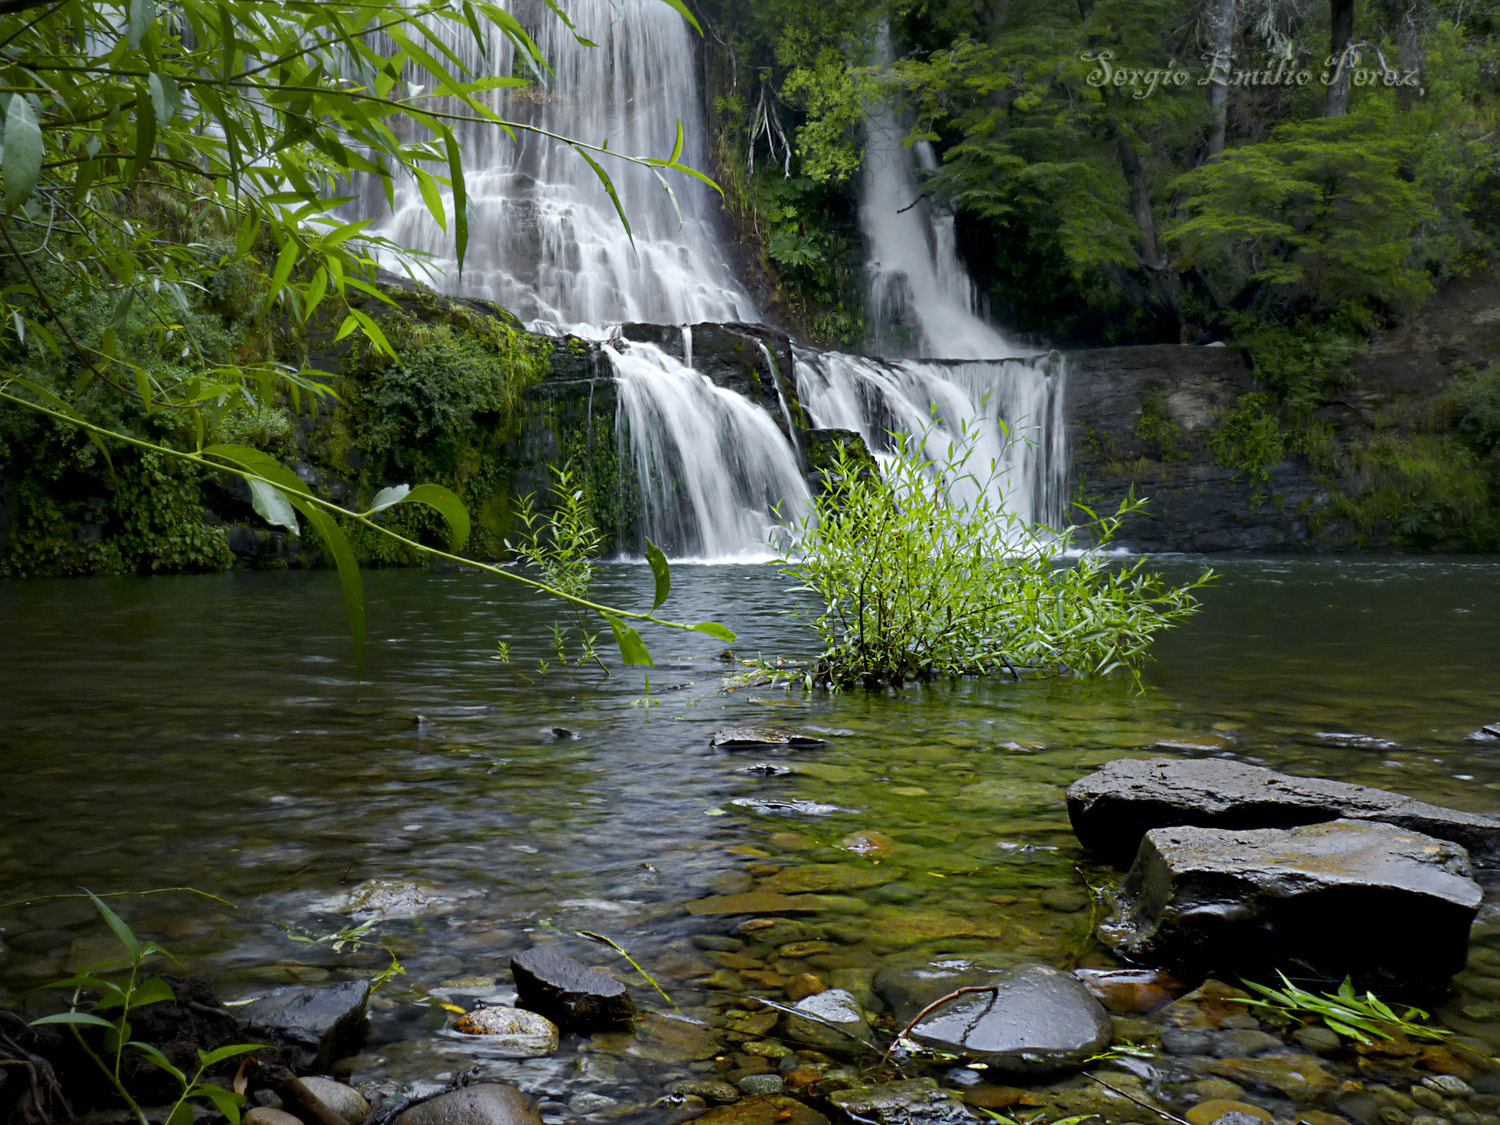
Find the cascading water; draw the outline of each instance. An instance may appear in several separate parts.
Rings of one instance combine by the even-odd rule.
[[[746,291],[734,281],[715,231],[710,189],[695,180],[670,172],[671,196],[651,170],[601,156],[631,223],[628,235],[600,181],[578,153],[548,137],[520,130],[512,140],[492,125],[458,124],[472,217],[463,278],[458,275],[453,240],[431,218],[414,183],[401,188],[379,231],[399,245],[429,253],[448,286],[501,303],[537,329],[600,337],[603,326],[624,321],[667,323],[757,320],[757,312]],[[552,69],[529,86],[498,97],[497,112],[517,123],[633,155],[667,157],[682,123],[684,163],[704,168],[704,125],[695,67],[697,47],[683,18],[660,0],[572,0],[562,4],[581,36],[599,45],[583,46],[541,0],[507,5],[530,32]],[[470,36],[453,31],[448,44],[475,73],[530,75],[509,41],[495,31],[483,56]],[[385,207],[378,193],[361,201],[369,215]]]
[[[1021,515],[1031,525],[1060,528],[1067,482],[1063,401],[1065,378],[1061,357],[978,361],[886,361],[837,353],[795,350],[795,370],[799,398],[816,427],[856,431],[878,457],[892,448],[891,432],[903,432],[922,439],[929,458],[942,459],[950,442],[957,440],[972,449],[968,467],[989,490],[996,508]],[[950,489],[959,503],[974,499],[974,481],[961,482]]]
[[[870,249],[867,271],[876,350],[889,355],[914,355],[986,360],[1024,354],[977,314],[974,287],[958,258],[952,216],[934,213],[920,194],[916,172],[919,159],[932,166],[931,148],[924,142],[908,147],[903,142],[906,133],[893,106],[878,101],[867,108],[865,160],[861,178],[860,224]],[[880,62],[891,62],[889,34],[883,28],[876,50]]]
[[[551,138],[520,130],[514,140],[490,126],[458,124],[470,204],[470,238],[463,275],[457,273],[452,239],[433,223],[414,184],[398,188],[394,205],[377,229],[393,242],[428,253],[446,288],[499,301],[539,331],[608,339],[612,324],[759,321],[755,304],[734,278],[714,225],[714,203],[703,184],[673,175],[674,202],[651,171],[616,161],[608,167],[632,228],[633,243],[597,177],[577,154]],[[673,556],[709,559],[766,557],[775,507],[790,513],[809,501],[799,455],[771,414],[694,371],[692,329],[683,329],[683,363],[650,344],[606,343],[617,383],[621,463],[634,466],[642,503],[641,532]],[[548,133],[608,144],[612,151],[664,156],[672,150],[681,121],[685,163],[704,167],[704,126],[691,31],[662,0],[563,0],[578,38],[539,0],[522,0],[511,6],[552,67],[529,88],[494,95],[503,116]],[[937,413],[936,438],[973,423],[977,460],[1006,469],[1005,502],[1034,522],[1052,523],[1062,490],[1061,381],[1039,361],[887,364],[850,355],[797,353],[797,386],[814,425],[858,430],[877,451],[888,448],[887,430],[928,431]],[[973,292],[954,250],[952,222],[917,203],[916,169],[892,108],[872,106],[861,218],[872,251],[871,282],[875,303],[897,319],[914,322],[915,348],[899,349],[976,361],[1018,356],[1021,352],[974,313]],[[448,44],[476,73],[525,74],[509,41],[496,33],[484,53],[456,34]],[[772,355],[765,355],[793,443],[796,433]],[[366,215],[385,211],[384,197],[366,193]]]
[[[774,526],[771,509],[798,510],[810,499],[797,459],[775,421],[763,410],[652,345],[633,342],[626,347],[607,346],[615,368],[620,404],[622,454],[633,462],[643,499],[642,525],[645,536],[673,556],[703,559],[767,558]]]

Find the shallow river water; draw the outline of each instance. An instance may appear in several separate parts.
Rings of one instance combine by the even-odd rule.
[[[541,1096],[550,1119],[578,1117],[580,1093],[644,1107],[677,1077],[721,1074],[727,1064],[666,1032],[635,1044],[569,1037],[556,1057],[527,1061],[486,1059],[448,1033],[440,1002],[508,994],[508,957],[540,936],[633,980],[642,1006],[667,1006],[613,951],[575,935],[579,929],[606,934],[630,952],[687,1015],[719,1025],[746,993],[786,998],[776,980],[811,971],[859,992],[883,957],[999,947],[1065,966],[1112,963],[1090,940],[1089,884],[1109,881],[1070,836],[1062,794],[1070,781],[1120,754],[1226,755],[1287,770],[1383,786],[1456,807],[1500,812],[1500,744],[1464,738],[1500,715],[1500,564],[1488,559],[1212,559],[1221,576],[1195,619],[1162,640],[1140,693],[1124,681],[969,682],[839,696],[763,686],[720,690],[743,658],[805,655],[812,647],[786,580],[769,567],[676,567],[668,616],[721,620],[739,632],[734,665],[703,635],[653,632],[649,688],[641,669],[548,668],[550,612],[495,578],[409,572],[368,573],[370,640],[364,682],[355,682],[335,579],[311,573],[0,583],[0,903],[0,927],[0,989],[19,992],[113,951],[89,905],[59,894],[192,886],[234,905],[179,892],[116,900],[121,913],[233,999],[279,984],[373,974],[396,956],[405,970],[376,993],[369,1046],[349,1064],[355,1077],[429,1081],[476,1064]],[[838,864],[822,909],[795,917],[830,947],[741,972],[710,948],[746,917],[690,914],[685,905],[711,896],[800,886],[787,872],[809,863]],[[820,735],[827,749],[731,755],[709,747],[710,733],[728,725],[774,726]],[[602,567],[597,596],[627,604],[649,603],[649,572],[640,566]],[[1445,1018],[1500,1047],[1500,1026],[1479,998],[1458,994]],[[335,947],[327,935],[373,919],[366,948]],[[1500,943],[1500,919],[1487,901],[1474,940]],[[851,850],[861,832],[889,837],[886,855]],[[1186,576],[1205,562],[1181,557],[1161,564]]]

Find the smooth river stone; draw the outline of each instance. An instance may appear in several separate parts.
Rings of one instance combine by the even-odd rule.
[[[1206,828],[1155,829],[1147,834],[1135,862],[1116,893],[1116,914],[1100,928],[1100,937],[1130,959],[1202,975],[1219,972],[1261,980],[1276,967],[1293,963],[1333,983],[1351,975],[1362,989],[1428,992],[1441,989],[1466,963],[1469,930],[1482,896],[1462,846],[1374,821],[1341,820],[1296,828],[1234,831]]]
[[[871,1040],[871,1030],[853,994],[843,989],[830,989],[802,999],[795,1007],[807,1016],[787,1014],[786,1032],[791,1039],[820,1050],[847,1051]]]
[[[584,1029],[613,1026],[630,1021],[637,1010],[625,985],[600,971],[583,965],[552,946],[540,945],[513,956],[511,964],[519,1005],[541,1014],[561,1027]]]
[[[1261,767],[1219,758],[1192,760],[1157,758],[1115,760],[1074,783],[1067,791],[1069,815],[1075,832],[1083,845],[1120,866],[1130,863],[1147,831],[1158,828],[1189,826],[1231,829],[1286,828],[1340,819],[1373,820],[1461,844],[1479,867],[1500,866],[1500,817],[1444,808],[1389,791],[1323,779],[1292,776]]]
[[[550,1054],[557,1049],[559,1041],[559,1028],[541,1014],[519,1008],[495,1006],[476,1009],[456,1019],[453,1024],[454,1030],[465,1034],[484,1037],[485,1045],[521,1057],[540,1057]]]
[[[849,1121],[885,1125],[954,1125],[982,1120],[952,1092],[939,1088],[932,1078],[920,1078],[881,1085],[858,1086],[829,1095],[829,1100]]]
[[[535,1102],[514,1087],[493,1083],[483,1083],[447,1092],[405,1110],[395,1118],[393,1125],[543,1125]]]
[[[828,892],[863,889],[894,881],[904,873],[898,869],[850,864],[809,864],[785,869],[760,881],[759,890],[789,894]]]
[[[989,981],[994,991],[961,995],[921,1019],[909,1033],[912,1039],[925,1046],[986,1063],[994,1071],[1011,1074],[1040,1075],[1077,1068],[1109,1046],[1113,1022],[1100,1004],[1076,977],[1047,965],[1029,964],[994,973]]]

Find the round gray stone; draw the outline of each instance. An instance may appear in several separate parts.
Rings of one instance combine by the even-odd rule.
[[[1000,1073],[1045,1074],[1079,1067],[1110,1044],[1113,1024],[1101,1005],[1075,976],[1043,964],[1020,965],[990,980],[992,991],[962,995],[927,1015],[909,1033],[921,1045],[984,1062]]]

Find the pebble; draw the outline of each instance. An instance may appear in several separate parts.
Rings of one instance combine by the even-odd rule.
[[[726,1104],[737,1100],[741,1092],[734,1086],[720,1080],[682,1080],[669,1086],[669,1093],[676,1096],[695,1097],[717,1104]]]
[[[782,1043],[766,1040],[741,1044],[741,1050],[747,1053],[769,1059],[778,1060],[794,1054],[793,1050]]]
[[[256,1106],[245,1111],[241,1118],[242,1125],[302,1125],[299,1118],[284,1110],[267,1107]]]
[[[320,1101],[351,1125],[360,1125],[370,1113],[370,1104],[363,1095],[349,1086],[321,1076],[309,1076],[301,1079],[303,1085]]]
[[[1258,1030],[1238,1029],[1215,1033],[1213,1036],[1212,1053],[1220,1059],[1249,1057],[1282,1047],[1282,1041],[1276,1037]]]
[[[619,1104],[616,1099],[595,1093],[585,1092],[576,1095],[568,1101],[568,1107],[571,1112],[582,1115],[589,1114],[613,1107]]]
[[[1410,1097],[1418,1106],[1438,1112],[1442,1111],[1444,1099],[1437,1091],[1424,1085],[1411,1086]]]
[[[1219,1122],[1225,1125],[1248,1125],[1253,1122],[1273,1120],[1272,1115],[1264,1109],[1244,1102],[1215,1099],[1197,1104],[1187,1110],[1186,1118],[1190,1125],[1214,1125]]]
[[[777,1074],[752,1074],[739,1079],[737,1083],[739,1089],[750,1095],[759,1095],[779,1093],[784,1089],[785,1084],[783,1078]]]
[[[1210,1047],[1210,1035],[1205,1031],[1197,1029],[1163,1028],[1160,1033],[1160,1040],[1163,1050],[1172,1055],[1183,1056],[1208,1054]]]
[[[664,1120],[664,1125],[682,1125],[704,1115],[708,1110],[708,1103],[700,1097],[689,1095],[670,1095],[656,1100],[652,1105],[652,1109],[661,1109],[669,1111]]]
[[[800,973],[793,976],[785,985],[785,989],[789,998],[795,1003],[812,996],[828,990],[829,986],[817,975],[810,973]]]
[[[1301,1046],[1317,1053],[1328,1053],[1340,1049],[1341,1042],[1337,1034],[1327,1028],[1317,1027],[1303,1027],[1294,1032],[1292,1038]]]
[[[1429,1115],[1420,1115],[1412,1118],[1412,1125],[1450,1125],[1448,1119],[1444,1117]]]
[[[694,936],[692,940],[694,945],[703,950],[722,952],[738,952],[744,949],[746,943],[741,939],[725,935],[698,934]]]
[[[1450,1097],[1460,1097],[1465,1098],[1473,1096],[1475,1092],[1474,1088],[1460,1078],[1452,1075],[1434,1075],[1426,1077],[1422,1080],[1422,1085]]]

